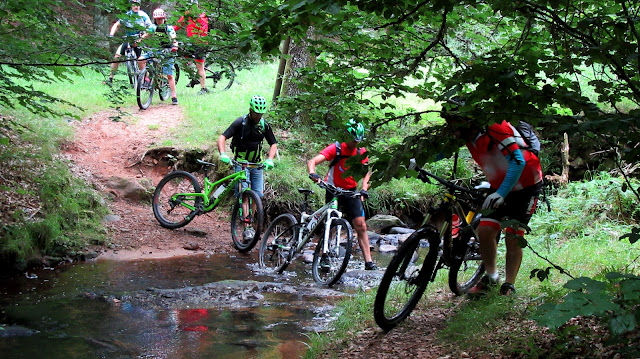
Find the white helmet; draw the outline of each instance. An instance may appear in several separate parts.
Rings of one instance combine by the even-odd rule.
[[[152,15],[154,19],[159,18],[166,18],[166,14],[163,9],[159,8],[158,8],[153,11],[153,15]]]

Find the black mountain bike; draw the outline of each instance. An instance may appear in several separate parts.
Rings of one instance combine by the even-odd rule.
[[[479,217],[475,210],[481,206],[486,193],[465,188],[443,179],[415,165],[412,159],[411,168],[418,170],[418,178],[424,182],[432,183],[430,178],[434,179],[446,188],[441,203],[430,208],[420,229],[415,232],[401,245],[389,264],[380,283],[374,303],[374,317],[378,325],[384,330],[391,330],[411,313],[421,298],[429,282],[433,282],[439,269],[449,268],[448,281],[450,289],[457,295],[462,295],[478,283],[484,273],[484,267],[481,261],[478,238],[475,228],[479,222]],[[453,226],[454,214],[459,220],[459,225]]]
[[[147,65],[144,69],[140,71],[136,88],[137,101],[139,108],[143,110],[148,108],[152,102],[155,91],[158,91],[159,99],[163,101],[171,97],[171,91],[169,87],[169,82],[167,76],[162,73],[162,59],[155,56],[170,56],[168,50],[165,49],[155,52],[157,55],[147,59]]]
[[[234,82],[236,75],[234,66],[231,62],[218,58],[207,59],[206,58],[204,67],[206,79],[205,80],[205,84],[206,88],[213,92],[219,92],[228,90]],[[189,82],[185,86],[192,88],[200,84],[199,75],[195,67],[194,60],[192,57],[184,57],[182,62]],[[175,63],[174,70],[177,85],[181,75],[181,69],[177,62]]]

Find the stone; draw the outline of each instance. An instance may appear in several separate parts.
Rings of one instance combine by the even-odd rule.
[[[401,220],[397,216],[378,214],[366,221],[368,229],[377,233],[386,233],[390,228],[395,227],[409,227]]]

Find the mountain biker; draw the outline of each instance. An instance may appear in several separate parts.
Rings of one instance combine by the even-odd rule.
[[[250,99],[249,113],[236,119],[218,138],[218,147],[220,154],[220,160],[224,163],[231,164],[231,159],[226,152],[226,140],[230,138],[232,139],[230,147],[237,161],[245,161],[257,163],[262,161],[262,143],[265,138],[270,147],[267,154],[267,158],[263,163],[265,170],[271,170],[274,166],[273,159],[277,152],[277,142],[269,123],[262,118],[267,109],[267,101],[263,96],[255,95]],[[251,184],[251,189],[258,193],[259,197],[263,197],[264,187],[263,168],[246,168],[247,176]],[[240,165],[235,165],[235,171],[237,172],[243,169]],[[243,203],[243,213],[249,213],[245,203]],[[248,185],[243,183],[243,190]],[[250,218],[244,219],[249,222]]]
[[[496,265],[497,243],[496,239],[501,230],[501,221],[505,216],[526,226],[534,213],[542,187],[542,174],[540,162],[537,156],[529,150],[525,149],[526,145],[510,122],[504,121],[485,126],[478,125],[472,118],[463,116],[458,111],[459,101],[451,109],[442,111],[441,116],[454,131],[457,137],[463,139],[473,158],[483,171],[494,192],[485,199],[482,209],[491,211],[483,216],[477,230],[479,238],[480,252],[486,273],[479,284],[469,290],[471,296],[486,293],[490,288],[498,285],[499,281]],[[500,295],[510,295],[516,292],[515,283],[522,259],[523,252],[518,239],[524,236],[525,230],[524,226],[508,226],[505,232],[506,257],[505,274],[505,281],[500,288]]]
[[[353,176],[343,177],[343,173],[348,169],[345,164],[348,157],[366,153],[365,147],[357,148],[358,143],[364,139],[365,128],[362,124],[352,119],[346,123],[346,131],[350,137],[348,141],[341,143],[337,142],[326,147],[317,155],[307,162],[309,178],[317,183],[322,179],[316,172],[316,166],[326,161],[330,162],[329,171],[324,180],[339,188],[353,191],[357,190],[357,183]],[[338,206],[345,214],[345,218],[350,221],[357,234],[359,244],[365,260],[365,270],[377,270],[377,266],[372,260],[363,204],[362,203],[368,196],[369,180],[371,173],[367,172],[362,181],[361,198],[355,198],[338,195]],[[333,195],[327,192],[326,197],[327,202],[332,199]],[[367,164],[369,158],[364,158],[361,163]]]
[[[208,19],[205,13],[201,12],[197,17],[192,16],[192,11],[200,8],[197,0],[190,0],[189,2],[192,8],[186,11],[184,16],[180,17],[176,26],[176,31],[181,30],[186,19],[187,23],[186,28],[187,37],[190,39],[189,43],[190,47],[186,52],[186,57],[195,59],[195,64],[199,77],[200,91],[196,94],[203,95],[210,92],[206,87],[206,74],[204,68],[208,42],[205,40],[208,33]],[[192,87],[199,81],[196,79],[189,82],[186,87]]]
[[[109,36],[113,37],[119,28],[120,24],[124,24],[126,28],[126,35],[132,37],[139,37],[148,28],[152,25],[152,23],[147,13],[146,13],[140,9],[140,0],[130,0],[131,5],[131,9],[124,14],[129,19],[120,19],[113,24],[110,30]],[[128,48],[133,47],[137,57],[141,57],[141,49],[136,45],[140,41],[140,37],[132,44],[125,42],[120,45],[116,51],[114,58],[116,60],[123,55]],[[111,83],[119,66],[119,62],[115,62],[111,64],[111,73],[106,83]],[[144,69],[145,65],[145,61],[138,61],[140,70]],[[131,19],[135,19],[132,23]]]
[[[160,44],[161,50],[155,51],[153,56],[155,56],[161,59],[163,74],[167,76],[172,98],[172,104],[177,106],[178,102],[174,74],[175,58],[162,51],[167,50],[173,53],[178,52],[178,43],[176,39],[176,34],[173,26],[166,24],[166,14],[163,9],[158,8],[153,11],[152,15],[154,20],[153,24],[149,28],[149,32],[154,33],[160,37]],[[143,36],[145,39],[147,36]]]

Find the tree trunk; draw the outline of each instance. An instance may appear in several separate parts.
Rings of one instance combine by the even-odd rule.
[[[303,39],[292,39],[289,48],[289,57],[284,75],[281,96],[294,96],[300,93],[300,90],[292,80],[300,76],[299,69],[304,67],[313,66],[315,59],[309,52],[308,49],[309,43]],[[303,114],[297,115],[291,120],[295,123],[308,123],[309,119],[305,113]],[[314,35],[314,27],[309,27],[307,34],[307,38],[312,38]]]
[[[109,42],[107,39],[109,32],[111,24],[109,22],[108,13],[103,10],[101,6],[99,6],[99,2],[95,2],[93,5],[93,30],[96,38],[100,39],[104,39],[104,41],[99,41],[98,44],[101,48],[107,49],[110,54],[116,50],[114,49],[110,49]]]

